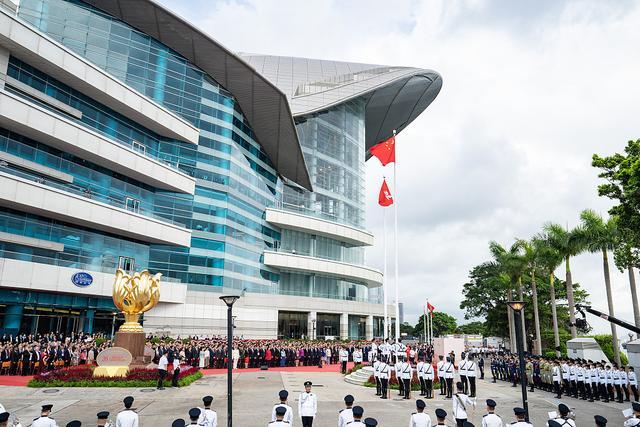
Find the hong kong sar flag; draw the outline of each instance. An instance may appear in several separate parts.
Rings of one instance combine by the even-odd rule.
[[[385,179],[383,179],[383,182],[380,190],[379,197],[379,205],[384,206],[389,206],[393,204],[393,198],[391,194],[388,186]]]

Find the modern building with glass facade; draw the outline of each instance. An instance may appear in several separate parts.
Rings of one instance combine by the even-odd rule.
[[[435,99],[443,83],[437,73],[423,69],[234,53],[153,1],[95,0],[0,0],[0,323],[4,333],[59,331],[109,332],[119,321],[110,297],[115,269],[163,273],[160,304],[144,317],[145,330],[176,335],[209,335],[226,333],[226,306],[217,298],[224,293],[243,293],[234,309],[236,333],[245,337],[308,337],[369,338],[383,335],[382,273],[366,264],[365,247],[373,244],[373,235],[365,229],[365,164],[368,148],[405,128]]]

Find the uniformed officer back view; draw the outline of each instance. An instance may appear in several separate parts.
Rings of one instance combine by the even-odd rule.
[[[54,419],[49,416],[51,412],[53,405],[51,404],[42,405],[41,412],[41,416],[35,419],[31,425],[33,427],[58,427],[58,426]]]
[[[116,418],[116,427],[138,427],[139,423],[139,416],[132,407],[134,400],[133,396],[128,396],[123,399],[123,401],[125,408],[123,411],[119,412]]]
[[[284,421],[283,419],[288,409],[283,406],[277,406],[275,409],[276,420],[274,421],[269,422],[268,427],[275,427],[290,426],[290,423],[288,421]]]
[[[533,427],[533,425],[526,421],[525,420],[526,411],[523,408],[517,407],[515,408],[514,409],[514,413],[516,417],[516,421],[511,423],[510,426],[515,427]]]
[[[109,416],[109,412],[107,411],[101,411],[96,414],[97,418],[97,426],[100,427],[107,426],[111,427],[111,425],[108,420]]]
[[[277,419],[276,409],[279,407],[285,407],[286,411],[282,421],[287,421],[289,426],[293,426],[293,409],[287,404],[288,394],[289,394],[287,390],[281,390],[279,393],[279,398],[280,402],[279,404],[275,404],[272,410],[272,416],[271,421],[276,421]]]
[[[496,402],[490,398],[486,400],[487,409],[487,413],[483,416],[482,423],[482,427],[503,427],[503,423],[501,417],[495,413]]]
[[[413,413],[410,418],[410,422],[409,427],[431,427],[432,423],[430,417],[426,414],[424,412],[426,405],[425,401],[421,399],[417,399],[416,404],[417,412]]]
[[[360,406],[354,406],[352,410],[353,416],[353,421],[348,423],[348,427],[363,427],[367,425],[362,421],[362,419],[364,413],[364,409]]]
[[[213,400],[213,396],[206,396],[202,399],[204,407],[203,409],[202,407],[200,416],[198,420],[198,424],[207,427],[217,427],[217,413],[211,409],[211,407]]]
[[[353,422],[353,413],[352,408],[354,400],[353,396],[349,394],[344,397],[344,401],[346,406],[347,407],[339,411],[338,420],[338,427],[346,427],[347,423]]]

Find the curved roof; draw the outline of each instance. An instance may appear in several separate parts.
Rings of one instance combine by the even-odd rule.
[[[305,163],[289,104],[285,96],[277,87],[237,56],[219,43],[186,21],[152,0],[83,0],[87,3],[123,21],[142,32],[148,34],[175,51],[216,80],[221,85],[234,95],[243,113],[251,124],[257,139],[280,175],[311,191],[312,187]]]
[[[403,129],[428,107],[438,94],[442,86],[442,79],[437,72],[418,68],[389,66],[302,58],[240,53],[242,57],[260,73],[285,93],[289,100],[294,117],[302,117],[316,113],[358,97],[366,97],[366,149],[392,136],[394,128],[398,133]]]

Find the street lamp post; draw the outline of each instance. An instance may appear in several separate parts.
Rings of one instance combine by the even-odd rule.
[[[238,295],[228,295],[219,297],[227,306],[227,360],[227,407],[228,411],[227,418],[227,426],[232,427],[232,362],[233,328],[232,309],[233,305],[239,297]]]
[[[118,313],[114,312],[112,314],[112,323],[111,336],[111,340],[115,339],[114,338],[115,328],[116,316],[117,314]]]
[[[523,408],[525,411],[525,420],[529,423],[529,418],[527,396],[527,389],[525,369],[524,352],[523,340],[521,322],[522,322],[521,317],[522,310],[525,305],[525,301],[508,301],[507,303],[514,312],[514,317],[516,328],[516,342],[519,360],[519,367]]]
[[[316,319],[312,319],[312,334],[311,339],[314,340],[316,339]]]

